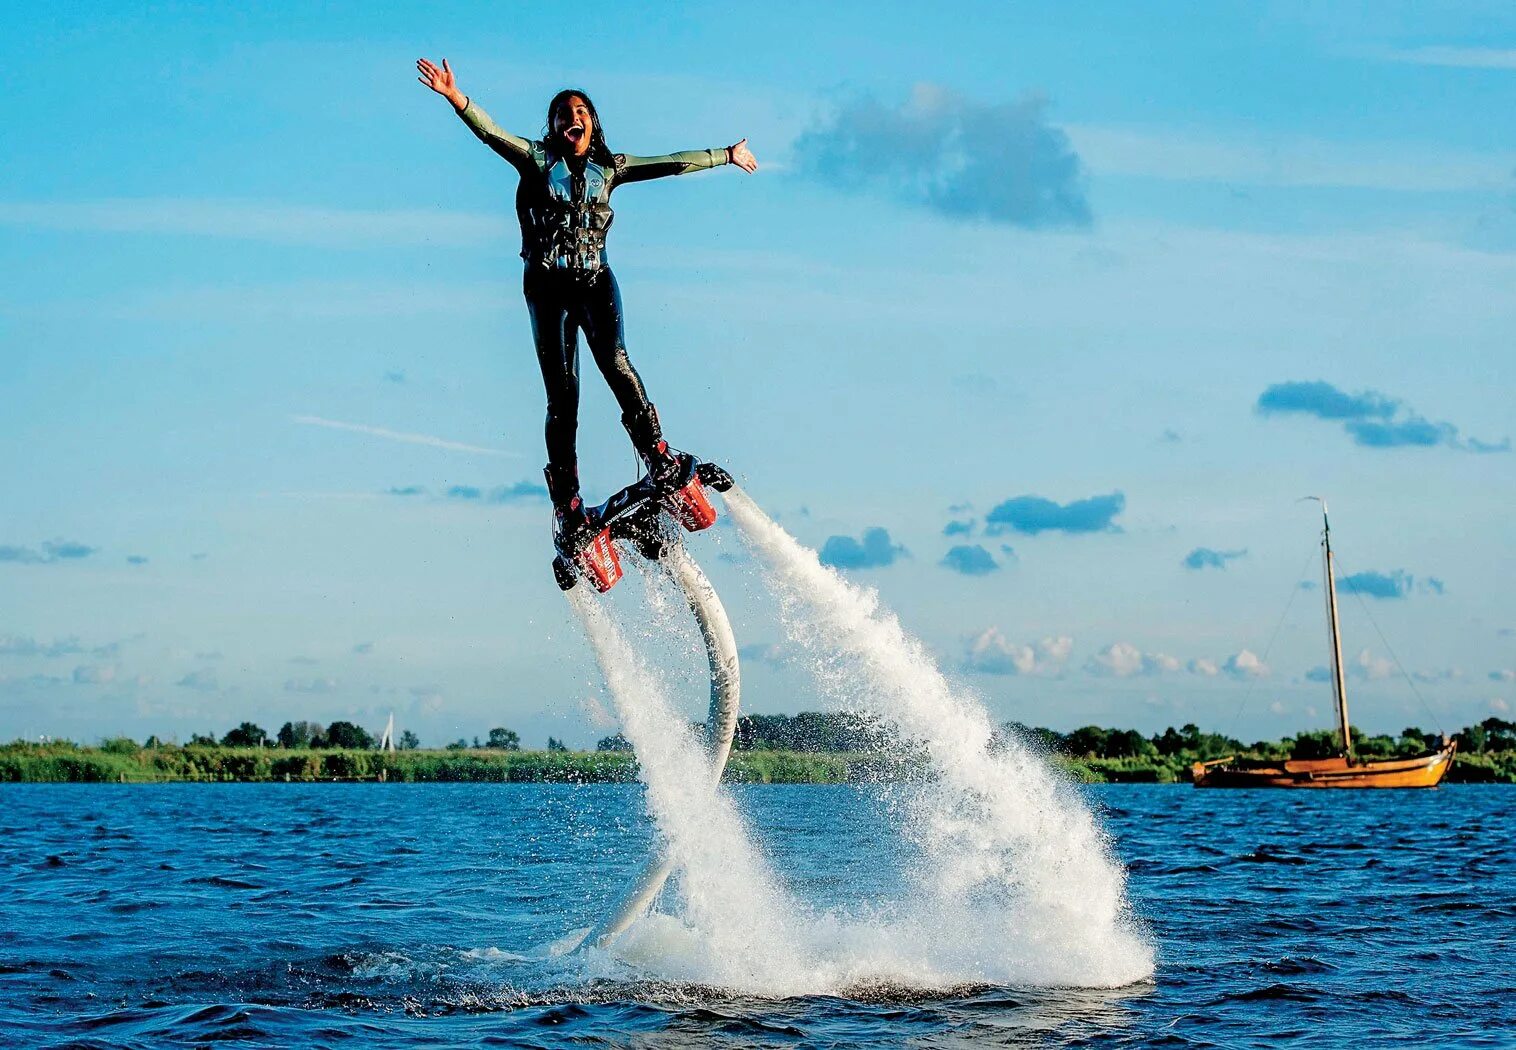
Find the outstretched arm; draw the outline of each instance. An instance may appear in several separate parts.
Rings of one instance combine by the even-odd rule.
[[[648,157],[624,155],[619,178],[620,182],[637,182],[669,176],[681,175],[690,171],[703,170],[724,164],[734,164],[750,174],[759,167],[744,139],[724,149],[692,150],[666,155]]]
[[[485,111],[474,103],[457,88],[454,74],[445,58],[440,68],[423,57],[416,61],[420,82],[447,99],[475,135],[495,152],[518,167],[530,163],[531,145],[528,140],[509,133],[498,127]]]

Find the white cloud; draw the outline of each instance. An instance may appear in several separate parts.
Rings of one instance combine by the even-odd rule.
[[[1129,642],[1116,642],[1090,658],[1085,665],[1086,672],[1097,676],[1123,678],[1141,675],[1150,676],[1179,670],[1181,663],[1176,658],[1160,653],[1144,653]]]
[[[84,653],[84,648],[77,637],[55,639],[50,642],[40,642],[30,637],[15,635],[0,635],[0,655],[13,656],[29,656],[56,657],[68,655],[78,655]]]
[[[214,670],[206,668],[191,672],[178,680],[175,684],[182,688],[205,692],[213,691],[219,688],[218,678]]]
[[[1489,678],[1493,681],[1507,682],[1516,681],[1516,670],[1506,669],[1501,669],[1489,672]]]
[[[362,424],[332,420],[315,416],[302,415],[290,417],[295,423],[369,435],[404,443],[415,444],[442,449],[497,456],[517,456],[521,454],[503,450],[472,445],[421,433],[403,432]]]
[[[1501,70],[1516,70],[1516,49],[1438,45],[1391,50],[1381,52],[1377,56],[1391,62],[1428,66]]]
[[[1356,679],[1374,681],[1383,680],[1392,676],[1395,671],[1395,665],[1391,660],[1373,656],[1369,650],[1365,647],[1350,664],[1348,670]]]
[[[1273,137],[1242,138],[1228,133],[1194,135],[1165,129],[1084,125],[1066,128],[1076,148],[1096,178],[1105,174],[1146,177],[1186,182],[1205,181],[1257,186],[1300,187],[1340,187],[1414,192],[1506,188],[1516,153],[1454,153],[1440,148],[1433,151],[1417,144],[1353,143],[1301,138]]]
[[[76,666],[72,673],[72,681],[76,684],[106,684],[115,680],[119,671],[118,667],[113,664],[93,664]]]
[[[1220,670],[1215,661],[1204,658],[1190,659],[1186,666],[1189,673],[1207,677],[1214,677],[1218,675]]]
[[[1505,714],[1510,712],[1511,708],[1509,704],[1505,699],[1497,697],[1489,700],[1489,710],[1497,714]]]
[[[774,666],[779,666],[783,664],[785,659],[785,650],[779,643],[753,643],[739,647],[739,655],[742,660]]]
[[[436,713],[443,708],[445,699],[443,694],[438,688],[431,686],[412,687],[410,691],[416,708],[423,713]]]
[[[1227,658],[1221,669],[1228,675],[1237,679],[1245,679],[1266,677],[1269,673],[1269,668],[1260,660],[1258,656],[1249,650],[1245,648]]]
[[[1268,710],[1275,715],[1283,715],[1289,712],[1288,706],[1279,701],[1274,701],[1268,705]]]
[[[1432,684],[1458,680],[1463,678],[1463,671],[1457,667],[1436,669],[1429,671],[1419,671],[1412,672],[1411,677],[1417,681]]]
[[[330,320],[469,315],[500,313],[503,303],[498,286],[485,281],[431,281],[341,280],[314,278],[267,284],[187,285],[183,283],[163,283],[92,298],[93,313],[102,319],[181,324],[191,321],[222,324],[230,320]],[[5,305],[19,316],[56,319],[75,315],[79,304],[74,299],[58,298]]]
[[[283,687],[286,692],[310,694],[325,694],[333,692],[339,684],[336,679],[328,677],[319,677],[306,679],[290,679],[285,682]]]
[[[1066,661],[1071,653],[1074,644],[1071,636],[1059,636],[1055,637],[1046,637],[1036,644],[1040,653],[1050,659],[1060,663]]]
[[[1047,637],[1035,643],[1019,644],[1009,642],[997,627],[991,626],[970,641],[964,663],[964,669],[978,673],[1000,675],[1054,675],[1061,671],[1072,650],[1073,638],[1066,636]]]
[[[335,209],[271,202],[194,199],[106,199],[68,202],[0,202],[0,225],[75,232],[196,236],[325,247],[365,247],[377,245],[425,245],[431,247],[498,242],[512,233],[512,222],[498,214],[476,214],[417,209],[391,210]]]

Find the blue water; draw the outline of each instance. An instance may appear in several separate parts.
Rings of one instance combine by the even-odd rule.
[[[710,1046],[988,1045],[993,1046],[1516,1046],[1516,858],[1511,847],[1516,789],[1457,785],[1425,793],[1204,792],[1182,787],[1107,787],[1090,790],[1130,871],[1129,894],[1157,944],[1159,968],[1151,981],[1115,990],[972,987],[932,992],[901,986],[852,995],[766,1000],[533,954],[531,950],[592,922],[648,848],[650,833],[637,787],[481,785],[0,785],[0,1046],[154,1047],[215,1042],[224,1046],[551,1046],[564,1044]],[[852,908],[891,891],[897,842],[888,807],[866,788],[748,787],[735,794],[772,864],[797,897],[821,908]]]

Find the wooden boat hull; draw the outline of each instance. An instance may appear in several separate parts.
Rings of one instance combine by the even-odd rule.
[[[1430,788],[1438,785],[1450,767],[1456,745],[1449,743],[1437,751],[1409,758],[1350,761],[1344,756],[1313,760],[1289,760],[1282,762],[1251,761],[1228,758],[1192,764],[1194,787],[1300,788]]]

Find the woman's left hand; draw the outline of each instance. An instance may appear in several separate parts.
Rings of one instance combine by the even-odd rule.
[[[748,173],[754,173],[758,167],[758,162],[747,146],[746,138],[727,148],[730,162]]]

